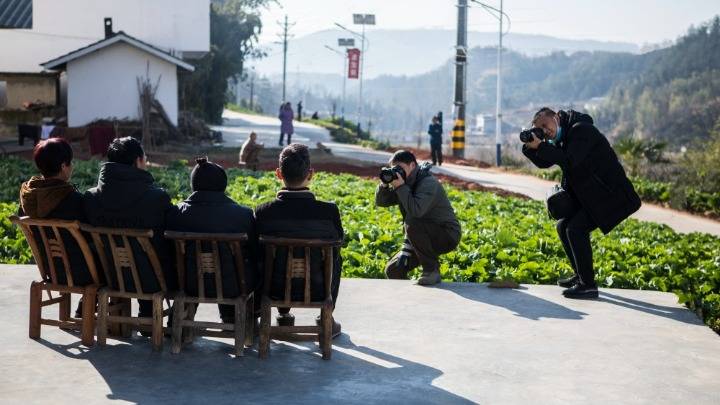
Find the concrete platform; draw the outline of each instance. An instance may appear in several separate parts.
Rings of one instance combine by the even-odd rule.
[[[2,265],[0,275],[0,402],[9,404],[184,403],[224,404],[249,401],[267,403],[376,403],[599,404],[720,404],[720,337],[700,322],[695,315],[677,304],[673,294],[624,290],[603,290],[599,301],[575,301],[563,299],[557,286],[524,286],[519,290],[494,290],[478,284],[444,284],[436,288],[423,288],[406,281],[343,279],[336,317],[342,322],[344,334],[335,341],[333,360],[321,361],[315,345],[273,344],[269,360],[259,361],[255,348],[247,349],[247,358],[233,359],[230,340],[200,339],[177,355],[153,352],[147,339],[136,337],[129,341],[110,340],[107,348],[85,348],[73,334],[44,326],[41,341],[27,339],[28,293],[30,281],[37,277],[34,267]],[[200,311],[200,318],[216,319],[217,311],[208,305]],[[299,313],[298,321],[310,321],[315,314]]]

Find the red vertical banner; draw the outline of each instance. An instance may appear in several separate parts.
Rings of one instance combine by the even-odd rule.
[[[359,79],[359,71],[361,52],[359,49],[354,48],[352,49],[348,49],[347,53],[348,61],[348,79]]]

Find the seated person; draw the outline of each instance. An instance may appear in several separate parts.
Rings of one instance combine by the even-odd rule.
[[[191,174],[192,193],[185,201],[178,204],[179,211],[168,218],[167,229],[177,231],[207,233],[248,233],[249,240],[243,253],[245,261],[244,275],[248,293],[255,291],[261,278],[257,273],[256,253],[257,245],[257,237],[255,233],[255,221],[252,209],[239,205],[224,194],[228,181],[225,170],[220,166],[204,158],[196,159],[197,164]],[[224,297],[231,298],[239,296],[240,292],[234,264],[226,246],[220,245],[222,268],[222,284]],[[186,257],[186,280],[185,292],[196,297],[198,289],[195,250],[190,248]],[[219,305],[220,316],[224,323],[234,323],[234,307],[230,305]],[[206,286],[211,286],[204,292],[207,297],[216,297],[214,276],[206,273]]]
[[[17,215],[33,218],[40,218],[85,221],[86,219],[83,207],[83,197],[69,181],[73,171],[73,150],[68,142],[59,137],[39,142],[33,150],[33,159],[41,175],[32,177],[29,181],[22,184],[20,191],[20,207]],[[61,231],[61,236],[68,253],[70,263],[72,279],[75,286],[84,286],[92,284],[93,280],[87,268],[81,249],[73,237],[65,231]],[[62,260],[56,259],[55,265],[59,284],[68,284]],[[79,318],[81,314],[82,302],[74,315]],[[39,231],[35,238],[40,241]],[[40,250],[45,248],[40,244]]]
[[[283,183],[284,187],[278,192],[275,200],[258,206],[255,215],[258,234],[292,238],[306,238],[336,240],[342,240],[344,236],[339,210],[334,203],[318,201],[308,187],[313,177],[308,146],[300,144],[291,144],[283,149],[279,158],[279,167],[276,171],[276,175]],[[312,258],[312,279],[316,281],[311,287],[313,300],[322,300],[324,282],[319,250]],[[271,297],[283,297],[284,291],[286,264],[284,260],[278,260],[274,267],[271,290]],[[342,267],[342,261],[339,250],[334,251],[333,263],[332,295],[333,303],[336,305]],[[290,326],[294,325],[294,316],[289,313],[289,308],[280,308],[277,320],[279,325]],[[333,320],[333,338],[341,334],[341,325]],[[319,325],[320,318],[316,319]]]
[[[177,277],[170,252],[171,246],[162,236],[165,229],[166,218],[177,210],[164,190],[155,185],[153,176],[146,170],[146,157],[140,142],[131,137],[113,139],[108,149],[107,156],[108,162],[101,164],[97,187],[88,190],[85,195],[85,212],[90,225],[114,228],[151,229],[155,232],[152,241],[160,260],[168,290],[173,291],[177,288]],[[148,293],[160,291],[160,287],[148,260],[139,260],[138,265],[143,291]],[[152,317],[152,301],[139,300],[139,317]],[[132,277],[128,271],[128,276],[124,278],[126,283],[132,284]]]
[[[257,134],[255,132],[251,132],[248,139],[243,144],[241,149],[239,163],[247,166],[250,170],[256,171],[258,167],[259,161],[258,155],[260,150],[264,148],[264,145],[256,142],[257,138]]]

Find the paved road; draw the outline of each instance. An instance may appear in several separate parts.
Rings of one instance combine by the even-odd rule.
[[[523,194],[537,200],[544,200],[547,192],[554,183],[531,176],[513,173],[495,169],[484,169],[450,164],[446,164],[441,167],[436,167],[432,171],[491,187],[495,187]],[[239,145],[244,141],[251,130],[257,131],[262,141],[269,145],[274,145],[278,139],[277,130],[280,121],[271,117],[254,116],[227,111],[223,114],[226,119],[225,126],[216,127],[223,132],[227,145]],[[702,232],[720,236],[720,222],[646,203],[633,217],[640,220],[665,224],[680,233]],[[321,142],[332,149],[334,155],[373,163],[386,164],[391,154],[387,152],[373,150],[354,145],[332,143],[326,130],[306,123],[298,123],[296,127],[297,136],[293,140],[305,142],[314,147],[317,142]]]
[[[164,352],[153,353],[148,338],[109,339],[105,348],[85,348],[76,335],[43,325],[41,341],[28,339],[28,284],[39,276],[35,266],[0,265],[0,325],[0,404],[99,404],[103,403],[178,404],[288,403],[297,404],[339,403],[358,404],[695,404],[720,404],[720,338],[687,309],[678,304],[674,294],[649,291],[602,289],[598,300],[564,300],[560,287],[527,285],[517,290],[488,289],[484,284],[446,283],[427,289],[402,280],[344,279],[334,316],[343,324],[343,334],[334,341],[332,361],[322,361],[315,342],[296,344],[274,341],[268,360],[259,360],[256,347],[246,349],[246,358],[233,359],[230,339],[200,338],[176,355],[169,354],[167,338]],[[203,303],[196,320],[218,321],[217,307]],[[317,311],[295,310],[297,325],[313,325]],[[44,308],[45,318],[57,319],[56,308]]]

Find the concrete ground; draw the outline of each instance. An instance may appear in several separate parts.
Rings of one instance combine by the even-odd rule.
[[[495,187],[526,195],[537,200],[545,200],[547,192],[554,183],[531,176],[494,169],[486,169],[450,164],[444,164],[443,166],[434,168],[435,172],[491,187]],[[240,146],[252,129],[258,133],[260,141],[272,146],[277,144],[279,120],[273,117],[257,116],[233,112],[226,110],[224,114],[225,125],[214,128],[223,131],[225,143],[230,146]],[[639,220],[664,224],[681,233],[700,232],[720,236],[720,222],[651,204],[644,203],[642,207],[633,217]],[[297,135],[293,137],[293,141],[306,143],[313,148],[319,141],[331,148],[333,154],[350,159],[382,164],[386,164],[391,154],[387,152],[373,150],[359,146],[331,142],[327,130],[307,123],[296,123],[295,127]]]
[[[147,339],[139,337],[123,341],[111,339],[104,349],[80,346],[78,336],[44,325],[40,341],[27,338],[29,282],[38,276],[34,266],[1,265],[0,270],[0,325],[0,403],[6,404],[187,403],[219,404],[245,402],[280,403],[374,403],[601,404],[720,404],[720,337],[704,326],[694,314],[678,305],[672,293],[602,289],[600,300],[578,301],[563,299],[557,286],[525,286],[517,290],[494,290],[480,284],[443,284],[435,288],[424,288],[405,281],[343,279],[336,315],[343,326],[343,335],[335,340],[332,361],[322,361],[316,344],[272,343],[270,359],[258,360],[256,348],[246,349],[246,358],[233,358],[231,340],[200,339],[177,355],[170,355],[168,339],[163,353],[153,353]],[[198,317],[213,321],[217,316],[216,309],[206,305]],[[311,322],[314,314],[301,311],[297,322]],[[46,309],[46,317],[56,315],[54,310]]]

